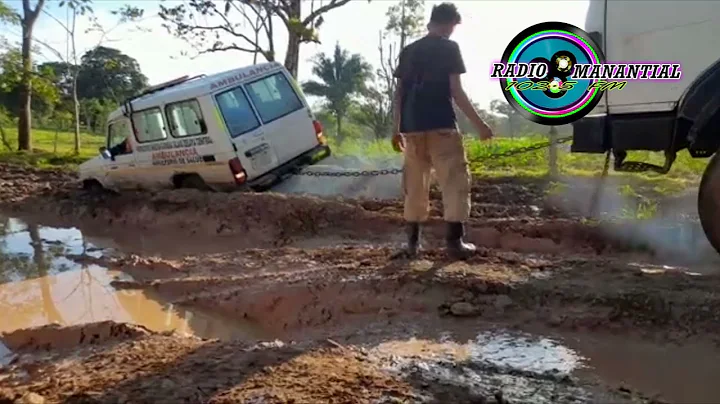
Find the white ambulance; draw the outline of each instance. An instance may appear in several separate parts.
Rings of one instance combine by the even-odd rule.
[[[208,76],[184,77],[149,88],[137,97],[125,101],[122,106],[110,114],[107,121],[106,146],[100,148],[100,155],[80,165],[79,174],[84,188],[132,189],[189,188],[228,190],[240,188],[262,190],[269,188],[294,172],[328,157],[330,152],[320,124],[314,117],[297,83],[281,64],[273,62],[241,68]]]

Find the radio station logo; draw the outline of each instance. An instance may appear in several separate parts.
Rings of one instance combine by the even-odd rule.
[[[544,22],[528,28],[516,36],[507,46],[500,62],[492,64],[491,78],[499,79],[502,91],[508,102],[523,116],[532,121],[543,125],[554,126],[571,123],[585,116],[597,106],[607,91],[631,91],[631,81],[642,80],[655,80],[668,81],[681,79],[682,75],[680,62],[606,62],[602,49],[584,30],[570,24],[559,22]]]

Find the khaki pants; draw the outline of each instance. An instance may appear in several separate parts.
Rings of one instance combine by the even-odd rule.
[[[470,176],[467,159],[462,140],[461,134],[456,131],[447,130],[405,134],[405,157],[403,177],[404,201],[404,219],[409,222],[423,222],[427,220],[429,215],[429,195],[431,175],[431,169],[434,169],[442,194],[445,222],[463,222],[468,219],[471,205],[470,198]]]

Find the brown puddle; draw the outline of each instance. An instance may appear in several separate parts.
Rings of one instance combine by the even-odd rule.
[[[0,334],[20,329],[55,323],[66,326],[109,320],[137,324],[157,332],[170,331],[195,335],[204,338],[234,339],[239,338],[255,339],[260,336],[255,329],[247,324],[194,309],[190,310],[167,303],[148,292],[136,290],[116,290],[111,285],[112,280],[129,278],[123,273],[73,261],[72,257],[87,255],[98,257],[106,251],[87,242],[78,229],[59,229],[24,223],[16,219],[4,219],[0,216],[0,310],[3,314],[0,323]],[[0,347],[2,357],[4,347]]]

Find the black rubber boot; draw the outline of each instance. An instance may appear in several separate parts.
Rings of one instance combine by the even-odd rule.
[[[421,229],[419,223],[408,223],[406,229],[408,244],[406,250],[408,257],[413,258],[417,256],[420,246],[420,241]]]
[[[466,243],[463,239],[465,235],[463,223],[457,222],[447,222],[447,233],[446,237],[448,254],[455,259],[465,260],[471,256],[476,252],[476,246],[471,243]]]
[[[417,255],[420,248],[420,242],[421,228],[420,223],[411,222],[406,224],[407,245],[404,249],[396,253],[392,257],[392,259],[409,258],[415,258]]]

